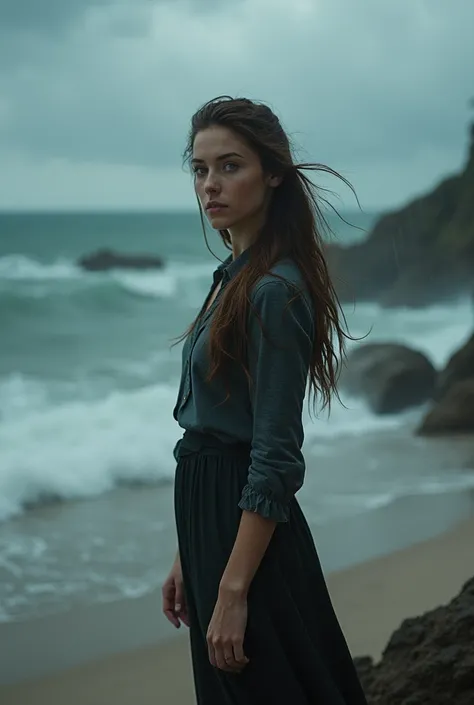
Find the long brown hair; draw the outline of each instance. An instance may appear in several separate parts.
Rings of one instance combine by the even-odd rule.
[[[323,164],[294,162],[289,139],[278,118],[267,105],[247,99],[219,96],[203,105],[193,116],[183,160],[188,165],[192,157],[195,136],[201,131],[212,126],[222,126],[230,129],[243,138],[258,155],[264,172],[284,177],[281,184],[275,189],[268,209],[266,221],[255,244],[251,248],[251,255],[247,264],[225,287],[214,313],[210,330],[210,360],[209,381],[219,373],[224,373],[229,364],[238,362],[250,380],[246,361],[248,312],[251,305],[250,295],[256,282],[267,273],[278,260],[288,257],[294,261],[300,270],[313,306],[315,321],[315,333],[309,371],[310,389],[314,394],[313,400],[320,398],[322,408],[330,406],[332,394],[338,396],[337,383],[341,359],[345,353],[345,339],[351,337],[344,331],[345,319],[325,261],[322,233],[330,229],[321,208],[322,202],[335,210],[322,194],[328,189],[318,187],[304,174],[304,170],[324,172],[340,179],[355,193],[351,184],[337,172]],[[227,248],[231,249],[231,239],[228,230],[220,230],[220,235]],[[177,342],[181,341],[197,326],[199,315]],[[206,242],[209,249],[202,210],[199,203],[200,216]]]

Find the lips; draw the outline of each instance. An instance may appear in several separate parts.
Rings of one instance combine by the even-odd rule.
[[[207,204],[206,209],[208,211],[217,211],[227,207],[225,204],[216,201],[212,201]]]

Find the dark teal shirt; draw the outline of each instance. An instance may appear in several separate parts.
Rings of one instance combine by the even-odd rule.
[[[231,443],[239,442],[251,444],[251,450],[248,480],[238,506],[278,521],[288,521],[290,501],[303,484],[305,464],[301,449],[304,437],[302,414],[314,336],[314,315],[302,276],[296,264],[290,259],[280,260],[271,271],[283,277],[285,281],[267,274],[256,284],[251,295],[252,306],[248,321],[248,366],[252,381],[250,386],[242,367],[236,363],[224,380],[217,375],[210,383],[205,380],[209,369],[208,343],[212,316],[227,284],[247,263],[250,254],[248,249],[233,261],[232,255],[214,271],[211,294],[222,278],[222,287],[215,301],[185,341],[182,354],[182,373],[177,402],[173,414],[182,429],[214,434],[221,441]],[[303,292],[286,307],[297,291]],[[260,328],[259,316],[265,332]],[[225,401],[228,390],[231,396]]]

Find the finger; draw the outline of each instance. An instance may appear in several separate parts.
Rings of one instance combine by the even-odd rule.
[[[190,626],[190,622],[188,613],[185,605],[183,608],[180,604],[179,606],[180,608],[179,610],[175,608],[175,613],[178,618],[188,627]],[[178,607],[178,605],[175,606]]]
[[[209,637],[208,636],[207,642],[208,648],[208,652],[209,660],[212,666],[217,667],[217,665],[214,647],[212,641],[213,640]]]
[[[168,590],[168,592],[163,592],[162,599],[162,603],[164,608],[169,609],[174,609],[175,599],[174,600],[174,595],[173,591],[171,594]]]
[[[174,589],[169,586],[163,588],[162,595],[162,610],[165,615],[170,622],[177,628],[179,628],[180,624],[175,611]]]
[[[221,643],[214,643],[214,647],[215,659],[217,667],[222,670],[229,670],[230,666],[228,666],[225,659],[223,647]]]
[[[175,592],[174,588],[170,585],[164,585],[162,589],[162,601],[164,608],[166,605],[166,609],[174,609],[175,596]]]
[[[234,671],[236,670],[240,670],[240,666],[236,661],[232,647],[232,644],[223,648],[223,655],[225,664],[227,668]]]
[[[190,621],[188,612],[186,607],[184,607],[179,613],[179,617],[182,621],[187,627],[190,627]]]
[[[176,614],[182,621],[186,626],[190,627],[184,591],[184,587],[183,582],[176,582],[175,604],[174,609]]]
[[[175,611],[180,612],[185,604],[184,599],[184,594],[183,583],[180,581],[175,581]]]
[[[178,629],[180,628],[180,622],[173,609],[168,609],[163,611],[168,620]]]
[[[233,647],[234,655],[235,660],[241,669],[250,661],[246,656],[243,649],[243,643],[240,641],[235,643]]]

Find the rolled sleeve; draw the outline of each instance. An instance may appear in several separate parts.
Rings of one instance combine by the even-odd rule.
[[[251,379],[250,394],[253,416],[253,433],[248,481],[243,490],[239,505],[241,509],[256,512],[267,518],[282,522],[288,521],[290,501],[303,484],[305,469],[304,459],[301,450],[304,438],[302,414],[314,334],[313,319],[309,305],[301,294],[294,299],[297,289],[278,278],[259,286],[254,293],[249,321],[248,362]]]

